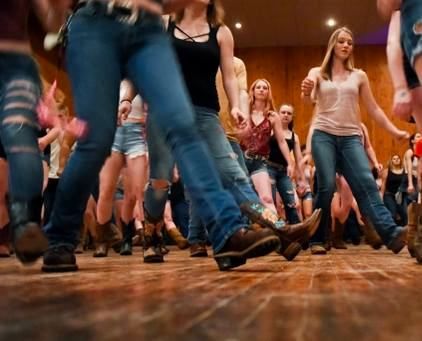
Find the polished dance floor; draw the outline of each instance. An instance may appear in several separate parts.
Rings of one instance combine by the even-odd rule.
[[[96,259],[89,253],[78,256],[80,272],[64,274],[41,274],[39,262],[31,268],[23,267],[13,258],[0,260],[0,340],[221,340],[225,341],[246,340],[422,340],[422,266],[415,263],[404,250],[396,256],[385,250],[375,251],[366,246],[351,247],[347,250],[336,250],[325,256],[311,256],[309,251],[303,252],[292,262],[287,262],[275,253],[261,259],[248,261],[247,265],[230,272],[219,272],[212,258],[204,259],[190,259],[187,252],[172,248],[163,265],[142,264],[140,250],[136,249],[133,257],[122,257],[112,252],[108,258]]]

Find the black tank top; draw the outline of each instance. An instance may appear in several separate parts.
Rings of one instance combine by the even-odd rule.
[[[386,180],[385,192],[391,193],[393,194],[397,193],[399,188],[402,183],[403,179],[405,176],[405,174],[403,170],[401,174],[399,174],[393,173],[389,168]]]
[[[28,20],[29,11],[31,6],[31,0],[0,0],[0,40],[13,40],[24,41],[28,40],[27,24]]]
[[[269,161],[275,163],[282,165],[287,167],[287,162],[280,149],[276,138],[273,134],[270,139],[269,146],[270,144],[270,150]],[[295,141],[294,132],[292,132],[292,137],[288,139],[287,138],[285,139],[287,143],[290,152],[294,149]]]
[[[209,39],[205,42],[195,42],[194,39],[199,37],[191,37],[178,28],[175,22],[170,21],[168,27],[168,32],[170,35],[177,55],[188,91],[194,105],[209,108],[219,112],[219,105],[216,84],[216,76],[220,63],[220,48],[217,39],[217,34],[219,26],[213,27],[210,25]],[[186,39],[179,39],[175,37],[175,30],[179,30],[182,34],[186,35]]]

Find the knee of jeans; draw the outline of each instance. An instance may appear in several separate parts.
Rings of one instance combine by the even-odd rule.
[[[164,179],[150,179],[149,182],[148,186],[155,190],[169,190],[170,186],[170,182]]]

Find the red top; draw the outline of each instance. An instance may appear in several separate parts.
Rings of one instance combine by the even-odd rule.
[[[265,118],[259,125],[255,125],[252,119],[251,121],[251,132],[249,136],[244,139],[241,143],[242,149],[245,150],[246,154],[262,156],[268,158],[270,152],[269,141],[271,137],[271,132],[272,130],[271,123],[268,118]]]
[[[28,41],[28,35],[27,26],[29,10],[31,5],[30,0],[0,0],[0,40],[9,40]]]

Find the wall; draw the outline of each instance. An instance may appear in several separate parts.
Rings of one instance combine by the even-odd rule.
[[[318,66],[322,61],[325,51],[325,47],[270,47],[268,48],[256,48],[238,49],[235,54],[244,61],[247,68],[249,85],[257,78],[266,78],[271,82],[273,93],[277,107],[283,102],[292,103],[296,111],[295,128],[302,142],[305,141],[312,114],[311,107],[303,104],[300,98],[300,86],[301,82],[311,67]],[[355,51],[355,67],[362,69],[367,72],[374,96],[381,107],[390,118],[393,95],[393,91],[387,68],[384,46],[356,46]],[[366,124],[370,133],[370,137],[380,162],[385,165],[393,153],[403,154],[408,145],[408,141],[396,141],[386,132],[377,126],[375,122],[369,118],[365,108],[362,104],[361,109],[362,119]],[[414,125],[403,122],[393,117],[393,122],[402,129],[406,129],[413,134],[415,129]]]

